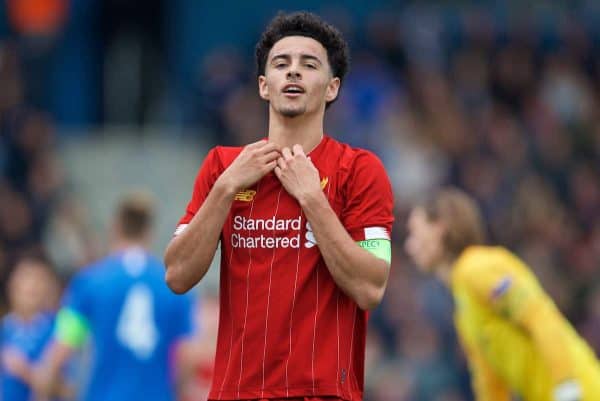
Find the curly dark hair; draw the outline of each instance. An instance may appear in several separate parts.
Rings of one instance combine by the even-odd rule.
[[[264,75],[267,61],[268,55],[274,44],[283,38],[289,36],[303,36],[311,38],[319,42],[326,49],[329,63],[334,77],[338,77],[341,83],[347,72],[349,64],[349,52],[347,43],[338,29],[327,23],[318,16],[309,12],[296,12],[288,14],[280,12],[272,19],[266,28],[256,46],[255,52],[257,67],[257,75]]]

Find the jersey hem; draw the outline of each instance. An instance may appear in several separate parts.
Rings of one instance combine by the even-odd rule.
[[[363,395],[362,391],[349,391],[343,392],[335,387],[321,387],[313,389],[312,387],[282,388],[265,390],[257,389],[243,389],[237,390],[229,389],[221,391],[211,390],[207,400],[249,400],[273,398],[286,398],[309,397],[337,397],[346,401],[357,401],[362,400]]]

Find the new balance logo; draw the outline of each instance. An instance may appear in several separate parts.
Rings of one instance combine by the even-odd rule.
[[[241,191],[236,194],[234,199],[237,201],[249,202],[253,200],[255,195],[256,195],[256,191],[254,190],[244,190],[242,191]]]

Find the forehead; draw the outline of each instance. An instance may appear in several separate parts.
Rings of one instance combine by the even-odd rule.
[[[325,62],[327,59],[327,54],[326,50],[321,43],[314,39],[302,36],[288,36],[281,39],[274,44],[269,54],[269,59],[277,55],[286,54],[292,56],[303,54],[311,55],[317,57]]]
[[[47,273],[44,265],[37,262],[29,261],[24,261],[17,265],[14,271],[14,276],[20,279],[27,279],[33,276],[46,275]]]

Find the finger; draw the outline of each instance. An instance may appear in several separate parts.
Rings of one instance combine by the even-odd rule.
[[[287,167],[287,163],[285,161],[282,157],[279,157],[277,160],[277,164],[279,167],[279,168],[283,170],[284,169]]]
[[[270,153],[271,152],[275,152],[280,153],[280,151],[279,146],[273,143],[269,142],[270,143],[266,143],[261,147],[260,147],[257,149],[259,153],[264,154]]]
[[[251,143],[245,146],[245,148],[250,149],[255,149],[265,145],[267,142],[267,140],[265,139],[261,139],[261,140]]]
[[[277,167],[277,162],[278,161],[274,160],[268,163],[267,163],[266,167],[268,172],[272,171],[273,169]]]
[[[280,179],[281,179],[281,176],[282,172],[280,167],[278,166],[277,165],[274,169],[274,172],[276,176]]]
[[[293,147],[293,153],[295,156],[298,155],[302,156],[306,156],[303,150],[301,145],[297,144],[296,143]]]
[[[284,147],[281,152],[284,159],[284,160],[288,161],[293,159],[293,156],[291,151],[288,147]]]
[[[271,161],[275,161],[279,158],[281,157],[279,152],[275,151],[273,151],[269,153],[262,156],[262,161],[265,163],[270,163]]]

